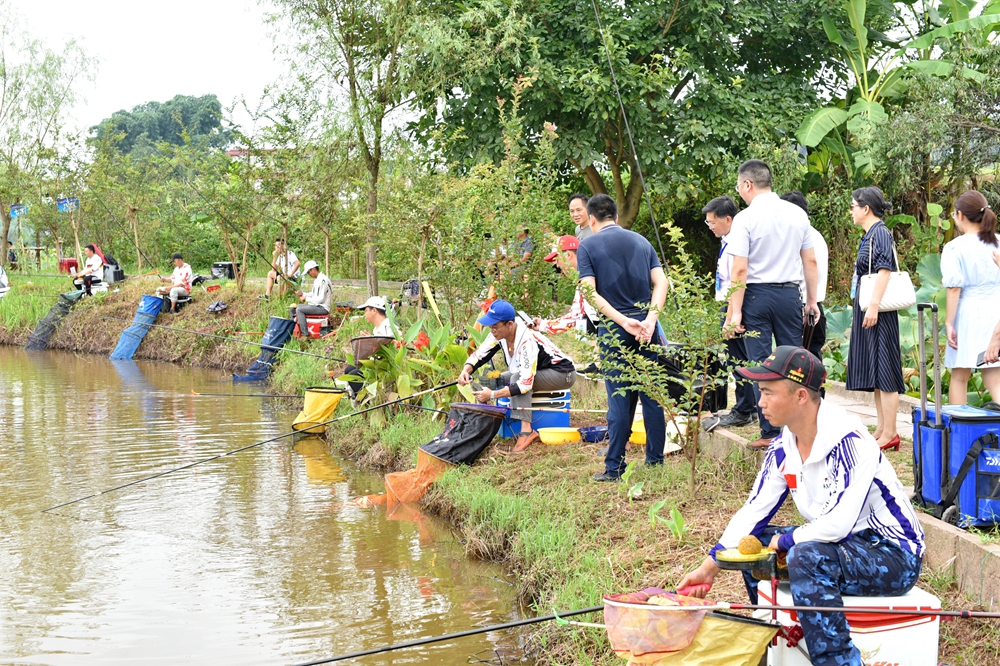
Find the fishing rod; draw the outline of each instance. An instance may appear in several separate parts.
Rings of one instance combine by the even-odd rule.
[[[144,326],[191,334],[198,336],[245,344],[268,349],[323,359],[342,363],[346,363],[345,359],[320,355],[301,351],[283,348],[278,348],[273,345],[267,345],[262,343],[249,340],[245,340],[173,327],[156,324],[140,324]],[[79,313],[84,316],[89,316],[101,319],[126,323],[130,323],[129,320],[87,313]]]
[[[95,189],[89,191],[94,198],[119,226],[135,247],[138,252],[149,264],[155,270],[155,274],[160,275],[155,263],[146,255],[130,233],[128,229],[103,201],[98,195]]]
[[[556,620],[561,617],[566,617],[602,611],[604,606],[597,606],[589,608],[522,620],[475,629],[388,646],[377,648],[297,664],[293,666],[313,666],[382,653],[456,639],[489,632],[509,629],[532,624]]]
[[[190,182],[170,160],[168,156],[151,144],[154,151],[164,158],[184,184],[197,194],[235,234],[258,256],[263,259],[268,266],[272,266],[272,260],[268,259],[243,233],[241,229],[230,222],[228,217],[221,212],[212,201]],[[280,271],[275,270],[276,274],[290,286],[295,293],[301,288]],[[260,216],[269,218],[273,221],[278,222],[275,218],[260,211],[248,204],[249,208]],[[287,253],[285,267],[287,270]]]
[[[284,439],[301,433],[295,430],[287,433],[222,453],[172,469],[161,472],[83,497],[63,503],[41,510],[42,513],[47,513],[63,507],[79,503],[98,496],[112,493],[122,489],[185,470],[266,444]],[[325,426],[378,409],[384,408],[412,398],[438,391],[456,385],[458,381],[453,381],[411,395],[351,413],[321,423],[317,423],[310,427]]]
[[[589,413],[606,414],[608,410],[592,409],[555,408],[533,408],[510,407],[510,411],[527,411],[544,412],[567,413]]]
[[[220,397],[248,397],[271,398],[301,398],[304,396],[285,394],[250,394],[228,393],[200,393],[192,390],[191,395],[199,397],[203,396]]]

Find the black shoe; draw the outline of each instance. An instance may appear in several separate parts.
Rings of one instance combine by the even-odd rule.
[[[731,410],[729,413],[720,417],[717,427],[736,427],[750,425],[753,421],[753,416],[750,414],[744,414],[735,410]]]
[[[616,482],[616,483],[621,481],[621,477],[617,475],[612,475],[606,472],[594,475],[593,479],[597,482]]]
[[[711,433],[714,429],[718,427],[721,419],[722,418],[715,416],[704,418],[701,422],[703,430],[707,433]]]
[[[600,370],[596,364],[592,362],[588,366],[583,369],[579,371],[579,374],[589,375],[590,374],[596,374],[600,372]]]

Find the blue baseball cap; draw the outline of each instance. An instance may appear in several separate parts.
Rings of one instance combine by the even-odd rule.
[[[486,313],[476,321],[480,324],[488,327],[500,322],[509,321],[513,321],[517,315],[514,308],[509,302],[502,300],[497,300],[492,303]]]

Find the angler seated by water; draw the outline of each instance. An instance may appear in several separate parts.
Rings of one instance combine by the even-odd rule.
[[[779,554],[786,554],[791,594],[796,606],[843,606],[842,596],[903,596],[914,586],[921,572],[924,543],[923,530],[891,465],[858,417],[819,396],[826,372],[820,360],[803,347],[779,346],[761,366],[737,369],[739,376],[760,383],[760,407],[771,423],[784,428],[768,447],[750,497],[731,520],[708,558],[679,582],[678,588],[712,584],[720,569],[715,559],[721,550],[735,548],[750,534]],[[852,642],[845,614],[835,612],[799,612],[811,662],[817,666],[862,666],[861,654]],[[807,524],[796,527],[781,527],[768,524],[789,494]],[[757,603],[757,587],[749,571],[745,572],[747,590],[753,605]],[[706,589],[691,594],[704,598]]]
[[[268,301],[276,282],[280,283],[279,288],[279,296],[283,295],[286,284],[291,283],[297,287],[301,282],[299,261],[294,252],[289,249],[282,237],[275,240],[271,264],[271,269],[267,275],[265,294],[259,298]]]
[[[307,316],[328,316],[331,312],[333,293],[332,283],[329,278],[319,270],[317,262],[310,260],[304,265],[304,273],[313,279],[311,291],[307,294],[300,290],[295,293],[302,304],[290,306],[290,319],[297,320],[300,333],[303,337],[308,337]]]
[[[85,264],[82,270],[70,273],[73,283],[75,289],[83,290],[86,296],[92,295],[95,287],[103,284],[103,268],[106,263],[103,254],[97,246],[93,244],[89,244],[85,246],[84,251],[86,258]]]
[[[384,297],[378,296],[372,296],[364,303],[355,309],[364,310],[365,320],[375,328],[370,334],[374,337],[396,338],[392,325],[387,316],[387,303]],[[363,386],[362,382],[338,380],[338,385],[345,386],[353,399]],[[343,375],[360,376],[361,372],[357,366],[347,365],[344,369]],[[358,362],[363,359],[354,359]]]
[[[542,334],[530,329],[517,318],[514,307],[508,301],[496,300],[477,322],[490,328],[490,333],[479,348],[468,358],[458,379],[459,384],[466,385],[472,382],[471,373],[488,362],[498,350],[502,350],[509,370],[501,375],[501,382],[507,385],[497,390],[483,389],[476,394],[477,400],[484,403],[499,398],[510,397],[512,418],[521,422],[520,434],[512,452],[521,452],[540,438],[538,432],[532,429],[531,404],[534,391],[559,391],[568,389],[575,384],[577,373],[572,360]]]
[[[192,285],[193,273],[190,265],[185,263],[180,253],[176,253],[171,257],[175,268],[170,278],[160,277],[161,281],[170,283],[169,286],[159,286],[155,293],[160,296],[167,296],[170,302],[169,312],[174,313],[178,312],[178,304],[189,302]]]

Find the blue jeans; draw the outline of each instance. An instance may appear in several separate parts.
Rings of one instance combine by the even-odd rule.
[[[787,558],[791,592],[795,605],[833,607],[843,606],[842,595],[857,596],[898,596],[906,594],[916,583],[922,569],[922,559],[882,538],[871,529],[853,535],[841,543],[804,542],[791,547]],[[818,612],[800,612],[799,617],[812,663],[816,666],[863,666],[860,653],[851,640],[849,627],[844,613]],[[759,538],[766,546],[773,535],[788,532],[795,528],[768,526]],[[744,572],[751,603],[757,604],[756,584],[749,572]]]
[[[617,392],[629,385],[615,380],[621,373],[606,365],[605,373],[609,378],[605,380],[608,399],[609,448],[605,460],[605,473],[614,476],[621,476],[626,469],[625,454],[637,403],[641,400],[643,407],[643,416],[646,434],[645,464],[663,464],[665,439],[665,420],[662,406],[644,393],[627,389],[623,396]],[[648,348],[642,350],[636,339],[615,324],[611,323],[612,331],[618,337],[618,346],[643,355],[651,360],[656,360],[658,353]],[[599,330],[601,355],[604,360],[616,354],[616,349],[607,343],[608,329],[602,325]],[[666,341],[658,325],[654,342],[659,337],[661,343]]]
[[[742,323],[747,332],[758,332],[759,336],[743,338],[748,360],[755,363],[763,362],[772,352],[772,336],[777,346],[790,345],[801,347],[803,339],[802,306],[797,283],[785,283],[781,284],[747,284],[742,311]],[[770,424],[757,406],[762,438],[775,438],[781,430]],[[755,402],[759,403],[760,396],[758,384],[753,384]]]
[[[735,337],[726,340],[727,352],[727,367],[733,374],[735,382],[735,404],[732,411],[748,416],[757,411],[757,402],[753,383],[746,380],[735,374],[735,368],[745,366],[749,360],[746,349],[744,337]],[[727,313],[728,306],[723,306],[722,312]]]

